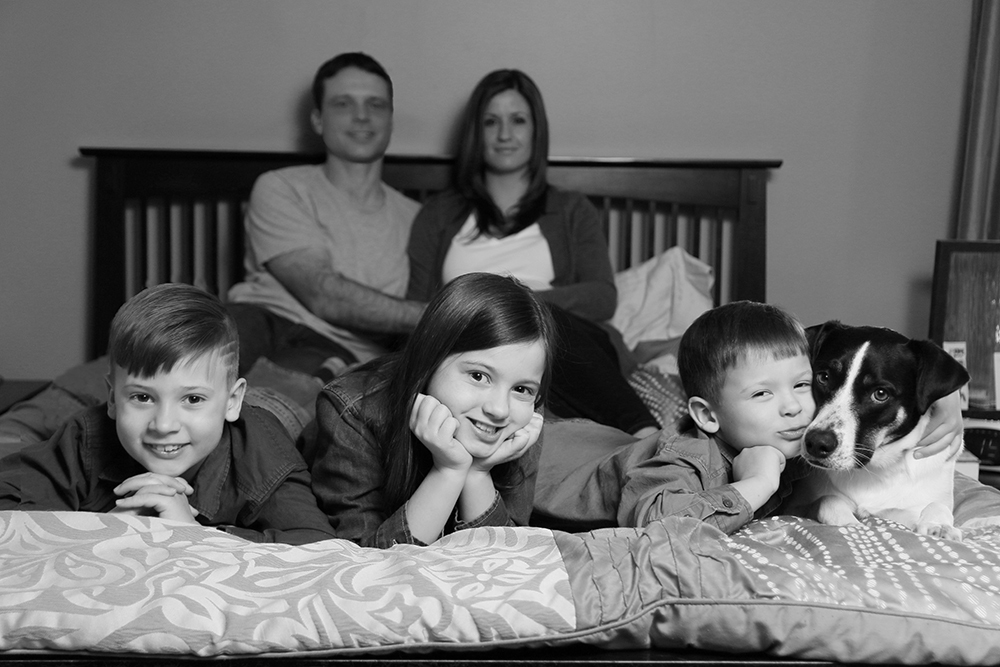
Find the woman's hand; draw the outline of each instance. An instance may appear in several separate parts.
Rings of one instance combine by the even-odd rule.
[[[417,394],[411,413],[409,423],[410,429],[431,453],[436,467],[442,468],[467,470],[473,462],[472,457],[465,448],[454,436],[459,423],[448,408],[433,397],[425,394]]]
[[[536,443],[540,436],[544,419],[542,413],[534,412],[528,424],[513,433],[506,439],[487,457],[473,460],[473,469],[479,471],[489,471],[495,466],[520,458],[528,449]]]
[[[124,496],[116,501],[116,507],[113,511],[130,513],[139,515],[151,512],[162,518],[187,523],[194,524],[198,511],[190,506],[187,496],[193,493],[193,488],[182,478],[148,472],[128,478],[114,489],[115,495]]]
[[[918,443],[914,453],[914,458],[922,458],[929,457],[948,449],[950,457],[956,456],[960,451],[962,447],[963,420],[961,410],[961,404],[959,390],[932,403],[928,411],[930,419],[924,436]]]

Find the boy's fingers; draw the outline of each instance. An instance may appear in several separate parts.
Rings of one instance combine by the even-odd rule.
[[[947,451],[948,453],[946,458],[953,458],[958,456],[961,452],[964,442],[961,434],[953,436],[947,433],[938,440],[925,445],[918,445],[913,451],[914,458],[918,459],[928,457]]]
[[[116,490],[116,494],[124,496],[149,495],[153,495],[165,497],[171,497],[179,494],[184,495],[174,487],[163,485],[144,485],[132,490],[126,488],[120,491]]]
[[[146,473],[134,476],[126,480],[119,485],[114,490],[116,494],[121,495],[135,492],[142,488],[156,486],[163,486],[168,487],[177,492],[190,496],[193,492],[193,487],[183,478],[153,473]]]
[[[184,479],[180,477],[170,477],[164,476],[165,478],[175,482],[180,485],[178,490],[179,490],[186,495],[191,495],[194,490],[190,483]]]
[[[145,495],[135,495],[117,499],[115,504],[118,509],[135,509],[144,508],[158,511],[158,502],[154,497]]]

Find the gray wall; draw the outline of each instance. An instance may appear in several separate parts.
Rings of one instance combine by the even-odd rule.
[[[288,150],[303,147],[306,90],[317,64],[341,50],[366,50],[385,64],[396,83],[395,132],[391,152],[444,154],[456,113],[478,78],[496,67],[521,67],[540,83],[549,110],[553,155],[670,158],[783,158],[769,185],[768,299],[789,309],[808,324],[831,318],[894,327],[910,335],[926,336],[934,242],[948,233],[971,14],[970,0],[212,0],[0,0],[0,195],[3,236],[0,259],[0,376],[48,378],[85,358],[91,170],[76,154],[79,146]]]

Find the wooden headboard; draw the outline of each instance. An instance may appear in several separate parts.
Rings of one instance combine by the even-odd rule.
[[[189,282],[224,297],[229,287],[243,277],[243,211],[255,178],[262,172],[296,164],[321,162],[323,156],[304,153],[127,149],[84,147],[79,152],[96,162],[93,249],[93,306],[89,346],[92,358],[105,353],[109,324],[122,302],[144,288],[164,282]],[[643,160],[608,158],[552,158],[549,163],[548,178],[554,185],[586,193],[603,212],[613,268],[621,271],[677,244],[713,267],[716,276],[715,303],[741,299],[765,301],[767,171],[779,167],[781,161]],[[449,184],[451,159],[444,157],[386,156],[383,180],[419,201]]]

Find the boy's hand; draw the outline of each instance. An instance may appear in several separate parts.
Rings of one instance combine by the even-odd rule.
[[[495,466],[520,458],[529,448],[535,444],[540,436],[544,420],[542,413],[534,412],[528,424],[516,431],[506,439],[487,457],[480,459],[474,459],[473,469],[480,471],[489,471]]]
[[[746,500],[754,512],[758,510],[777,491],[780,480],[780,474],[786,463],[784,455],[777,449],[770,446],[762,445],[744,449],[733,460],[733,480],[732,485]]]
[[[440,468],[467,470],[472,462],[472,457],[465,448],[454,436],[459,423],[448,408],[433,397],[425,394],[418,394],[411,412],[409,423],[410,429],[431,453],[434,461],[434,465]]]
[[[962,436],[964,426],[961,411],[960,391],[955,391],[932,404],[928,410],[930,419],[924,436],[918,443],[914,453],[914,458],[923,458],[932,456],[949,448],[949,457],[956,456],[961,449],[963,441]]]
[[[733,467],[733,480],[738,481],[753,478],[758,478],[767,483],[772,494],[778,489],[780,474],[785,468],[786,460],[783,454],[774,447],[762,445],[744,449],[734,458]]]
[[[154,512],[161,518],[188,523],[197,523],[194,519],[199,512],[189,505],[187,496],[193,493],[193,489],[185,479],[147,472],[127,479],[114,489],[115,493],[123,497],[117,500],[115,511],[139,514],[144,510]]]
[[[150,472],[146,472],[129,478],[117,486],[114,490],[115,495],[124,496],[132,494],[143,488],[153,486],[161,486],[185,495],[191,495],[194,490],[187,481],[180,477],[174,477]]]

